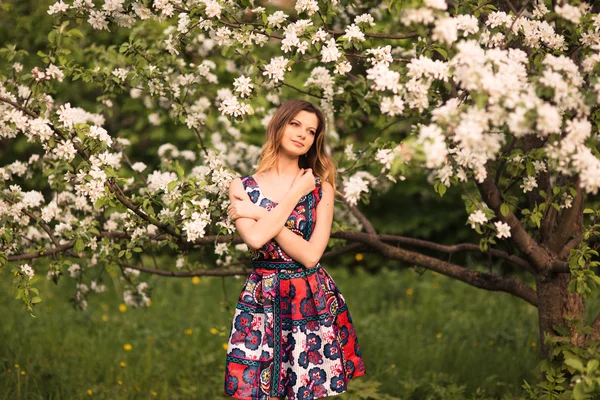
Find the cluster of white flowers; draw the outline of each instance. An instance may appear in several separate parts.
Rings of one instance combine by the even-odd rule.
[[[315,87],[323,89],[323,94],[326,99],[331,100],[333,96],[334,92],[334,80],[327,69],[324,67],[320,66],[313,69],[309,77],[306,81],[304,85],[306,87],[315,86]]]
[[[230,115],[234,117],[238,117],[249,113],[251,110],[250,104],[246,103],[240,102],[238,98],[234,96],[229,96],[220,103],[219,107],[219,111],[224,115]]]
[[[270,63],[265,66],[263,74],[267,76],[274,83],[281,81],[283,81],[285,72],[291,70],[291,66],[288,66],[289,60],[282,56],[271,58]]]
[[[288,16],[287,13],[286,15],[283,11],[277,11],[267,17],[267,20],[268,24],[276,28],[281,28],[283,22],[287,20]]]
[[[374,178],[368,173],[363,171],[359,171],[345,181],[343,186],[344,196],[347,202],[351,205],[356,205],[360,199],[361,193],[369,193],[369,181]]]
[[[91,126],[89,131],[88,136],[92,138],[100,141],[105,143],[109,146],[111,146],[113,141],[112,140],[112,139],[105,129],[101,127],[94,125],[92,126]]]
[[[24,264],[20,266],[21,273],[22,273],[30,279],[34,277],[35,272],[28,264]]]
[[[340,58],[342,54],[338,48],[335,39],[332,38],[327,41],[325,46],[322,47],[321,52],[321,61],[325,63],[330,62],[335,62]]]
[[[566,3],[562,5],[557,4],[554,10],[559,16],[575,24],[579,24],[582,16],[581,8]]]
[[[365,40],[365,36],[364,34],[356,24],[351,24],[345,28],[345,34],[341,36],[344,40],[351,41],[364,42]]]
[[[217,0],[200,0],[201,2],[205,4],[205,12],[207,17],[210,18],[219,18],[221,14],[222,10],[222,7]]]
[[[401,14],[399,19],[401,24],[408,26],[412,24],[425,25],[431,24],[435,21],[435,17],[432,8],[422,7],[420,8],[409,8],[402,10]]]
[[[468,218],[468,222],[471,224],[471,229],[475,229],[480,225],[485,223],[489,220],[485,214],[482,210],[479,209],[474,212],[470,214]]]
[[[402,88],[402,84],[400,82],[400,74],[397,72],[389,69],[389,67],[384,63],[376,63],[373,67],[367,70],[367,80],[373,80],[372,88],[377,91],[381,91],[390,90],[394,93],[398,93],[398,91]]]
[[[401,96],[395,95],[392,97],[383,97],[380,106],[380,111],[384,114],[391,116],[401,115],[403,112],[405,107],[405,103]]]
[[[170,172],[154,171],[148,176],[147,181],[148,183],[147,188],[150,193],[155,193],[161,190],[168,193],[168,184],[178,179],[176,173]]]
[[[183,223],[183,231],[186,232],[186,237],[187,241],[192,242],[199,238],[204,238],[206,226],[210,223],[211,219],[210,213],[206,210],[210,203],[209,199],[203,199],[199,201],[193,199],[191,203],[194,205],[194,208],[189,208],[186,203],[180,213],[182,217],[186,218]],[[190,210],[193,210],[189,216]]]
[[[511,234],[509,225],[500,221],[495,221],[494,224],[496,228],[497,232],[496,237],[501,238],[506,238],[511,237]]]
[[[440,127],[434,123],[430,125],[421,125],[419,129],[419,134],[417,144],[421,144],[423,147],[423,151],[426,157],[426,167],[431,169],[440,167],[445,162],[448,155],[448,150],[445,142],[445,138]]]
[[[300,13],[305,12],[310,16],[319,11],[319,6],[317,1],[315,0],[297,0],[295,7],[295,8],[299,15]]]
[[[523,184],[519,187],[522,188],[524,193],[531,191],[538,186],[535,176],[528,176],[523,179]]]
[[[233,84],[236,92],[240,93],[240,97],[246,97],[250,95],[254,86],[252,83],[252,79],[243,75],[235,79]]]
[[[489,14],[488,18],[484,24],[491,29],[496,27],[500,27],[508,29],[512,26],[512,33],[519,33],[521,30],[524,36],[523,44],[533,49],[539,48],[542,44],[553,50],[566,50],[565,38],[561,35],[557,34],[552,26],[545,20],[540,21],[526,18],[521,16],[515,21],[513,16],[501,11],[497,11]]]
[[[146,282],[140,282],[135,288],[135,292],[129,289],[124,291],[123,295],[124,297],[124,303],[128,306],[135,308],[146,307],[150,305],[150,299],[149,295],[150,289]]]
[[[44,80],[48,81],[52,79],[56,79],[57,81],[62,82],[64,77],[64,73],[55,65],[51,63],[46,69],[45,71],[40,70],[38,67],[34,67],[31,72],[33,78],[38,82]]]

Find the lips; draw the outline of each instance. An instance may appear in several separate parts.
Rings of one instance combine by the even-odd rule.
[[[305,146],[301,143],[294,140],[291,141],[293,142],[299,146],[299,147],[303,147]]]

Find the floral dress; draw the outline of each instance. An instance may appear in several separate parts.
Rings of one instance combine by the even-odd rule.
[[[290,400],[303,399],[314,399],[340,394],[346,391],[348,381],[365,373],[364,363],[350,313],[342,294],[329,274],[319,263],[314,268],[307,268],[294,260],[272,239],[260,249],[252,250],[252,270],[243,287],[237,303],[229,337],[226,361],[224,394],[238,399],[267,400],[271,397],[284,397]],[[322,196],[321,181],[317,176],[314,191],[302,197],[286,222],[285,226],[308,241],[316,222],[316,208]],[[253,202],[269,210],[278,204],[265,197],[253,177],[249,175],[241,178],[244,188]]]

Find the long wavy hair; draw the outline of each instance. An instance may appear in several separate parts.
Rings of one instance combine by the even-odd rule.
[[[301,111],[306,111],[315,114],[318,120],[318,124],[315,135],[315,139],[312,145],[306,154],[299,157],[298,164],[300,168],[311,168],[314,175],[320,177],[322,181],[328,181],[332,186],[335,192],[336,170],[334,160],[327,152],[325,148],[324,141],[326,129],[326,119],[324,113],[318,108],[310,102],[302,100],[289,100],[280,106],[274,114],[267,127],[266,134],[266,142],[261,151],[259,162],[257,169],[257,173],[268,169],[276,165],[284,130],[293,118]]]

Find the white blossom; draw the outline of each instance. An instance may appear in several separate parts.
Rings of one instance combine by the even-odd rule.
[[[496,228],[497,232],[496,237],[501,238],[506,238],[511,237],[511,234],[509,225],[505,223],[500,221],[495,221],[494,224]]]
[[[468,222],[471,224],[471,228],[474,229],[479,225],[484,223],[488,221],[487,217],[483,211],[478,209],[474,212],[470,214],[468,218]]]

